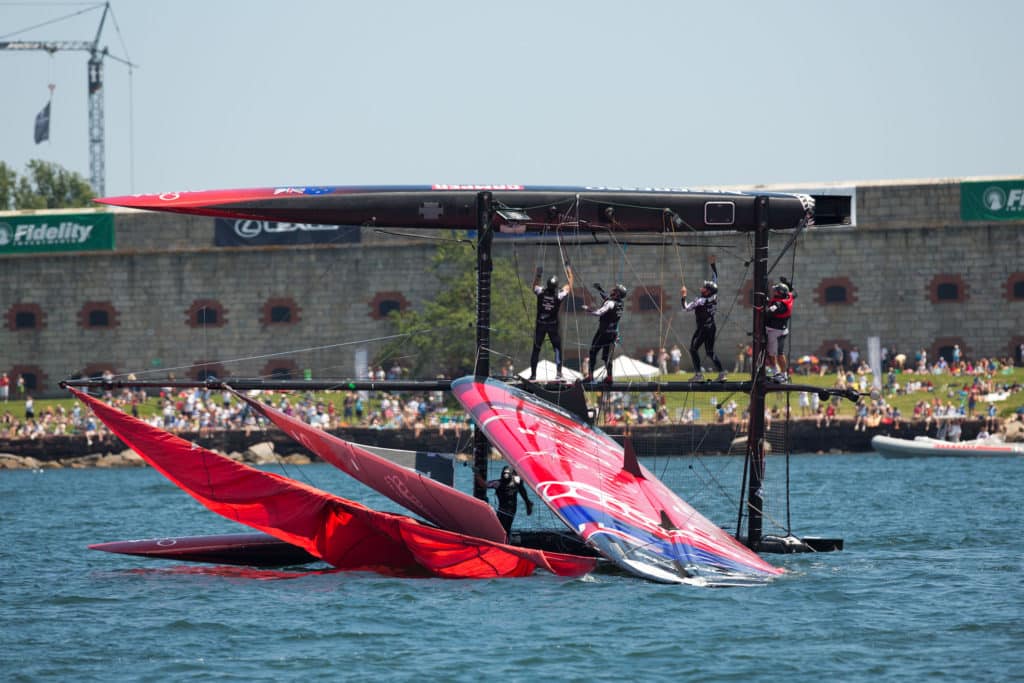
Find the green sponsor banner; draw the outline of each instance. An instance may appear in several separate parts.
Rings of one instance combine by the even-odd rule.
[[[114,250],[114,215],[107,213],[90,213],[86,214],[71,214],[0,217],[0,255],[42,252]]]
[[[1024,179],[1006,181],[961,182],[961,221],[979,221],[1024,220]]]

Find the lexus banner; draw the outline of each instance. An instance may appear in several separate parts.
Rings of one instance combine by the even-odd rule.
[[[252,246],[345,243],[355,243],[361,241],[361,231],[359,226],[320,225],[316,224],[280,222],[241,219],[228,219],[216,218],[215,223],[215,246]]]

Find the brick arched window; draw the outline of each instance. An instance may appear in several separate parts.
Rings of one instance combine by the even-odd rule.
[[[186,325],[193,328],[215,328],[224,327],[227,323],[227,310],[219,301],[212,299],[196,299],[187,311]]]
[[[583,305],[592,305],[596,303],[596,299],[587,288],[578,287],[573,289],[567,297],[564,305],[566,312],[573,313],[586,313],[583,309]]]
[[[47,376],[39,366],[33,365],[14,365],[8,373],[10,381],[10,397],[13,399],[22,398],[17,395],[16,383],[19,376],[23,378],[25,387],[25,393],[34,395],[39,393],[45,391]]]
[[[298,379],[302,377],[302,373],[295,361],[283,358],[277,358],[269,361],[263,368],[261,372],[261,376],[268,379]]]
[[[1009,346],[1009,357],[1013,359],[1014,363],[1017,367],[1024,367],[1024,336],[1016,336],[1011,339]]]
[[[101,379],[105,373],[109,373],[112,376],[117,374],[116,370],[112,364],[99,362],[101,363],[92,363],[83,368],[79,374],[80,377],[92,379]]]
[[[816,287],[814,295],[816,303],[823,306],[838,305],[849,305],[857,302],[857,288],[848,277],[841,276],[839,277],[825,278]]]
[[[269,298],[263,305],[261,319],[261,324],[265,326],[284,326],[297,324],[301,319],[301,307],[290,297]]]
[[[839,338],[823,340],[817,351],[817,357],[821,366],[830,367],[834,367],[837,359],[835,353],[835,347],[837,344],[842,351],[842,366],[849,369],[850,361],[849,353],[853,345],[848,339]],[[796,364],[800,357],[790,357],[790,364]]]
[[[5,317],[7,328],[12,331],[40,330],[46,327],[46,316],[39,304],[24,303],[22,304],[14,304],[9,307]]]
[[[940,357],[944,358],[948,363],[953,363],[953,351],[955,346],[959,346],[961,360],[967,358],[969,352],[969,348],[962,337],[941,337],[934,340],[929,351],[929,358],[930,362],[934,362]]]
[[[222,380],[227,378],[230,374],[220,363],[212,361],[195,361],[190,368],[187,375],[192,379],[198,381],[205,381],[209,379],[213,379]]]
[[[633,310],[640,313],[659,313],[663,310],[664,300],[664,293],[662,287],[658,286],[647,286],[635,288],[632,296],[633,302]]]
[[[78,326],[86,329],[112,329],[120,325],[119,317],[119,313],[109,301],[92,301],[84,303],[78,314]]]
[[[409,307],[409,303],[402,293],[397,291],[383,291],[376,293],[369,303],[370,309],[370,317],[376,320],[382,320],[387,318],[393,311],[403,312]]]
[[[928,296],[930,301],[935,304],[958,303],[964,302],[969,298],[967,284],[960,274],[937,274],[928,285]]]
[[[1010,275],[1006,282],[1005,298],[1009,301],[1018,302],[1024,302],[1024,273],[1018,272]]]
[[[760,301],[761,297],[755,297],[755,292],[754,285],[752,280],[747,280],[740,289],[740,301],[746,306],[750,308],[767,302],[767,298],[770,298],[770,293],[764,301]]]

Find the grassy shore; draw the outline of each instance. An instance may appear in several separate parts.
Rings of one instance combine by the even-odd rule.
[[[933,388],[905,393],[882,392],[885,402],[899,409],[905,421],[911,419],[915,403],[936,399],[958,406],[966,400],[965,388],[975,380],[973,376],[905,374],[897,375],[897,382],[902,386],[914,381],[931,382]],[[707,423],[716,420],[716,406],[735,401],[737,414],[741,416],[748,404],[747,395],[740,393],[668,393],[665,398],[665,404],[672,421],[677,421],[677,415],[693,408],[700,412],[696,422]],[[307,393],[293,392],[293,403],[306,397],[326,405],[332,401],[340,414],[345,391]],[[1015,391],[1006,399],[995,403],[999,418],[1011,418],[1024,403],[1024,391]],[[991,379],[998,388],[1024,384],[1024,368],[1004,368]],[[837,376],[833,374],[820,375],[794,375],[793,383],[823,388],[830,388],[836,386]],[[41,399],[35,401],[35,413],[38,417],[50,409],[56,410],[60,406],[70,413],[76,399],[69,398]],[[6,403],[0,403],[0,413],[9,412],[17,420],[24,419],[24,400],[13,397]],[[146,418],[161,410],[161,402],[159,396],[151,396],[139,406],[140,417]],[[853,418],[855,409],[852,403],[844,400],[838,404],[838,419]],[[767,400],[768,407],[782,409],[786,400],[786,393],[771,393]],[[366,408],[367,415],[377,410],[380,396],[371,398]],[[800,417],[797,395],[789,394],[793,415]],[[685,379],[690,373],[661,376],[664,381]],[[974,416],[985,416],[987,405],[979,401]],[[648,394],[631,399],[635,402],[650,403],[652,397]],[[729,379],[739,381],[748,380],[749,375],[731,374]],[[219,392],[215,392],[215,400],[220,401]]]

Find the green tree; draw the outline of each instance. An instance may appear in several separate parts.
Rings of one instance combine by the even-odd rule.
[[[440,292],[436,298],[425,303],[421,310],[394,311],[391,316],[401,337],[385,347],[376,359],[377,364],[386,366],[393,359],[400,358],[403,366],[409,368],[415,377],[430,377],[441,373],[453,377],[471,373],[475,367],[476,347],[476,250],[467,241],[442,243],[429,266],[440,283]],[[519,293],[526,285],[520,280],[509,259],[495,257],[492,270],[491,349],[513,355],[525,348],[528,355],[532,337],[533,318]],[[492,356],[492,363],[500,363],[500,356]]]
[[[0,210],[9,210],[14,208],[14,199],[17,182],[17,173],[5,163],[0,160]]]
[[[19,177],[5,164],[0,164],[0,205],[8,209],[13,201],[13,208],[21,210],[32,209],[47,209],[88,207],[95,197],[88,183],[79,173],[69,171],[56,163],[35,159],[28,162],[25,175]]]

